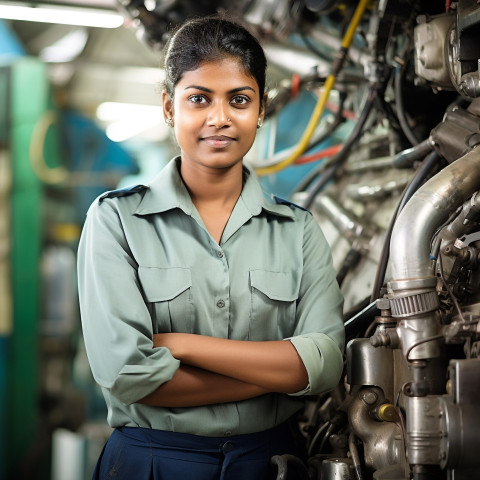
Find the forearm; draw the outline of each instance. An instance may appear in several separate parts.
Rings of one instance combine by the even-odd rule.
[[[155,346],[163,345],[170,349],[172,355],[183,363],[233,378],[247,383],[256,385],[271,391],[286,393],[292,393],[303,389],[308,384],[308,375],[301,359],[290,341],[269,341],[261,342],[241,341],[189,334],[162,334],[154,337]]]
[[[269,391],[256,385],[250,384],[222,375],[186,365],[181,365],[174,375],[171,380],[163,384],[153,392],[138,402],[140,403],[153,406],[170,407],[190,407],[220,403],[224,403],[244,400],[269,393]]]

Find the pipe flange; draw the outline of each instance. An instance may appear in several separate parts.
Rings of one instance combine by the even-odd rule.
[[[418,292],[418,291],[413,294],[408,294],[401,296],[390,297],[390,304],[392,316],[404,318],[427,313],[428,312],[436,310],[439,306],[439,300],[436,291],[432,290],[426,290]]]

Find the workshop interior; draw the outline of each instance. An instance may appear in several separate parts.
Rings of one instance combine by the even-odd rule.
[[[159,89],[162,78],[160,55],[168,30],[188,18],[225,12],[244,22],[258,37],[268,57],[268,98],[265,123],[244,162],[257,174],[265,190],[311,211],[331,246],[338,281],[345,299],[343,314],[347,341],[342,379],[333,391],[309,398],[294,420],[303,455],[272,457],[277,479],[324,480],[468,480],[480,478],[480,410],[477,403],[480,386],[480,91],[480,4],[475,0],[85,0],[1,1],[0,6],[0,479],[88,480],[109,432],[103,398],[90,373],[82,341],[76,289],[76,249],[88,206],[101,192],[148,181],[177,153],[175,142],[163,119]]]

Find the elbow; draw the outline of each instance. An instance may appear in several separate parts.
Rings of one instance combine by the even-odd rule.
[[[309,384],[309,380],[308,373],[302,362],[294,371],[288,373],[286,376],[284,374],[282,377],[280,393],[290,394],[301,391],[305,390]]]

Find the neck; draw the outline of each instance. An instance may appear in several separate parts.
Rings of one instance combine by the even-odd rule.
[[[217,205],[220,207],[233,207],[238,199],[242,189],[242,164],[239,163],[229,168],[208,168],[201,166],[194,166],[182,162],[180,168],[180,173],[194,204],[198,207],[202,205]]]

